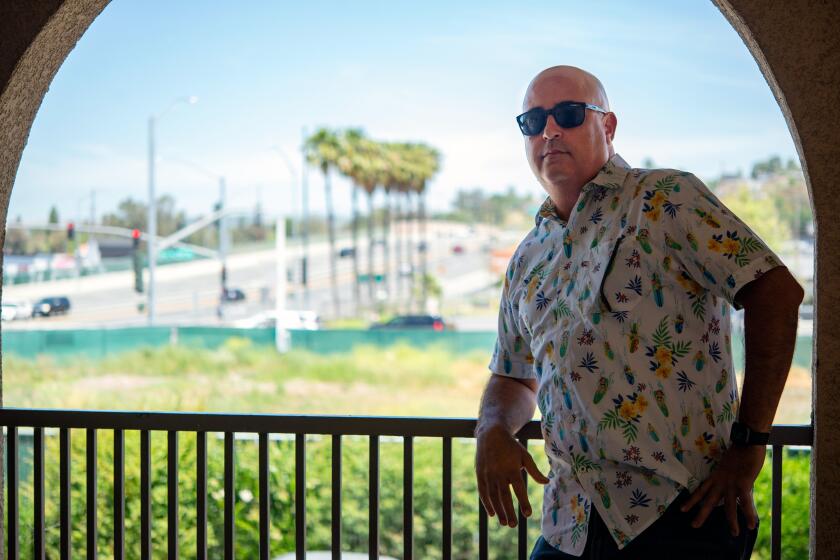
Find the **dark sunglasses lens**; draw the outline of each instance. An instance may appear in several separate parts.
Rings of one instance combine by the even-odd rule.
[[[585,107],[581,104],[576,104],[572,105],[560,105],[554,108],[553,114],[558,125],[563,128],[573,128],[579,126],[583,123],[585,116]]]
[[[523,134],[531,136],[541,133],[545,126],[547,117],[547,113],[543,108],[531,110],[520,116],[518,120],[520,128]]]

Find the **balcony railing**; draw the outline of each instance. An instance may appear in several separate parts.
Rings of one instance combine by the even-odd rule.
[[[368,547],[370,559],[379,559],[380,437],[398,437],[403,439],[403,559],[414,559],[414,438],[440,438],[442,447],[442,559],[452,558],[452,438],[472,438],[476,420],[465,419],[170,413],[13,409],[0,409],[0,426],[6,427],[8,559],[19,559],[19,428],[33,428],[34,558],[45,559],[45,479],[44,428],[59,429],[60,517],[60,558],[71,559],[71,429],[86,429],[86,490],[87,558],[97,558],[97,430],[114,432],[113,528],[114,558],[125,557],[125,430],[140,431],[141,559],[152,558],[151,521],[151,431],[167,432],[167,488],[168,494],[167,537],[167,558],[179,558],[178,463],[179,434],[191,432],[196,435],[196,558],[207,559],[208,542],[207,521],[207,433],[223,433],[224,442],[224,559],[234,559],[236,482],[234,436],[239,433],[258,433],[259,446],[259,558],[269,560],[270,511],[269,434],[290,434],[295,440],[295,508],[296,559],[306,558],[306,435],[317,434],[332,437],[331,517],[332,559],[341,559],[342,436],[364,436],[369,438],[369,485]],[[783,446],[812,446],[813,431],[811,426],[774,426],[769,444],[772,450],[772,496],[771,551],[773,560],[781,557],[781,491]],[[488,519],[476,495],[475,502],[479,510],[478,544],[480,560],[489,558]],[[528,521],[519,514],[517,556],[523,560],[529,555]],[[522,443],[542,438],[538,421],[532,421],[517,435]]]

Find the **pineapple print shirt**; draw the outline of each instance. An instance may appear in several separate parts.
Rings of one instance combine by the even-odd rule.
[[[498,339],[489,369],[499,375],[538,380],[538,401],[551,481],[545,488],[541,531],[550,544],[568,554],[580,555],[584,547],[591,508],[595,506],[621,549],[655,521],[682,489],[694,490],[709,474],[724,452],[737,406],[737,390],[731,351],[729,312],[739,288],[781,263],[762,241],[691,174],[673,170],[632,169],[616,154],[584,188],[566,223],[558,217],[549,198],[536,216],[536,225],[518,247],[506,271],[500,308]]]

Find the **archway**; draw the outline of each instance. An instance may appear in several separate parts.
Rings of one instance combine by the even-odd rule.
[[[833,498],[840,494],[840,476],[834,462],[840,449],[840,380],[830,374],[840,363],[840,335],[830,329],[829,320],[821,329],[818,317],[829,318],[840,308],[840,256],[829,249],[840,243],[840,224],[831,218],[840,208],[840,199],[832,195],[833,166],[838,154],[834,135],[840,124],[840,109],[835,102],[840,67],[839,40],[835,32],[840,25],[840,13],[799,0],[768,10],[763,2],[752,0],[713,0],[740,35],[757,61],[783,112],[797,147],[812,198],[817,228],[816,314],[813,400],[815,436],[812,475],[812,555],[819,557],[840,557],[840,543],[832,535],[840,526],[840,504]],[[76,42],[107,4],[104,0],[54,0],[18,7],[4,7],[0,19],[0,35],[4,38],[0,62],[0,194],[4,223],[10,194],[22,152],[36,113],[54,75]]]

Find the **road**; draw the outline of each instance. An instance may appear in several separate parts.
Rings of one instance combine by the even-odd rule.
[[[276,269],[275,251],[271,249],[235,254],[228,257],[228,286],[242,289],[246,295],[246,301],[225,304],[219,318],[220,266],[218,261],[205,260],[161,266],[157,270],[157,323],[162,324],[227,324],[274,308]],[[138,326],[148,324],[147,316],[137,309],[145,297],[133,291],[133,272],[127,271],[49,282],[7,286],[3,290],[3,301],[35,301],[44,296],[64,295],[72,299],[71,313],[62,316],[4,323],[4,328],[68,328],[106,326]],[[471,228],[458,224],[430,224],[428,269],[442,284],[444,301],[452,301],[492,285],[497,279],[489,270],[488,242],[496,238],[494,246],[507,246],[518,240],[486,228]],[[309,303],[305,302],[297,276],[301,254],[300,246],[290,245],[287,251],[287,265],[292,273],[287,295],[287,309],[314,309],[324,317],[333,317],[327,242],[310,244]],[[342,315],[353,315],[352,258],[338,260],[339,289]],[[407,301],[408,279],[404,279],[400,292],[396,292],[396,283],[392,280],[390,288],[393,301]],[[360,271],[367,272],[367,239],[360,235]],[[381,270],[381,247],[377,247],[375,259],[377,270]],[[367,301],[367,286],[362,284],[362,301]],[[349,239],[341,239],[338,248],[350,246]],[[454,245],[460,245],[464,250],[459,255],[453,252]],[[391,246],[391,258],[394,262],[395,248]],[[380,286],[379,296],[385,295]]]

